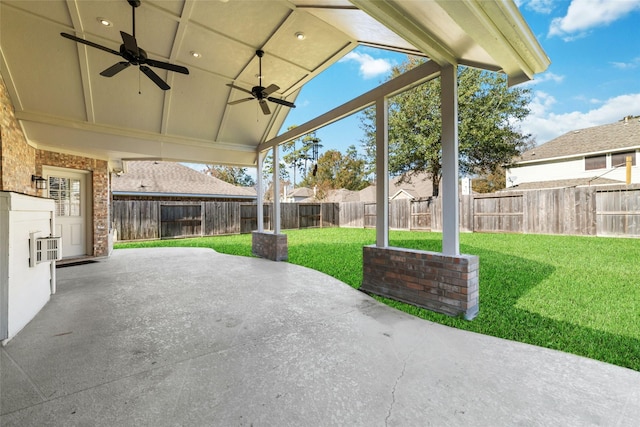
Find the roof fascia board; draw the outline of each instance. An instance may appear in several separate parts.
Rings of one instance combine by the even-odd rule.
[[[550,63],[549,59],[512,1],[496,1],[492,2],[473,0],[455,1],[437,0],[438,4],[451,16],[455,16],[458,23],[464,31],[468,34],[500,64],[503,72],[507,74],[509,87],[532,79],[534,74],[546,70]]]
[[[447,47],[445,43],[427,32],[426,30],[420,23],[413,20],[397,7],[396,2],[387,0],[378,1],[362,0],[349,0],[353,4],[419,49],[436,62],[441,65],[450,64],[457,64],[457,59],[453,52]]]
[[[564,156],[550,157],[539,159],[529,160],[517,162],[513,164],[513,166],[520,165],[527,165],[539,163],[557,162],[558,161],[574,159],[580,159],[585,157],[606,154],[614,154],[623,152],[628,151],[636,151],[640,149],[640,145],[636,146],[624,147],[619,148],[603,150],[599,151],[582,153],[574,154]]]
[[[425,63],[353,99],[293,129],[259,145],[256,152],[262,152],[270,149],[276,145],[279,145],[300,137],[320,128],[328,125],[374,104],[377,99],[392,96],[439,76],[441,68],[438,64],[433,61],[429,61]]]

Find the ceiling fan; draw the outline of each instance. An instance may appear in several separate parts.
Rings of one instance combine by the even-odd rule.
[[[86,45],[120,56],[126,60],[117,63],[101,72],[101,76],[111,77],[123,70],[131,65],[137,65],[141,71],[163,90],[167,90],[171,87],[163,80],[150,68],[146,65],[184,74],[189,74],[189,70],[185,67],[151,59],[147,55],[146,51],[138,47],[135,35],[135,9],[141,4],[140,0],[127,0],[132,8],[133,35],[120,31],[123,43],[118,51],[66,33],[61,33],[61,36]]]
[[[255,86],[250,90],[231,84],[232,83],[226,85],[230,87],[252,95],[251,97],[228,102],[228,105],[233,105],[252,100],[257,99],[264,114],[268,116],[271,112],[266,101],[268,101],[288,107],[295,108],[294,104],[288,101],[268,96],[280,89],[278,85],[272,84],[265,88],[262,85],[262,58],[265,52],[261,50],[257,50],[256,53],[259,59],[259,82],[258,86]]]

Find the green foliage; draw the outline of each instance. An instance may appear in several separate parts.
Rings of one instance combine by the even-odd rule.
[[[472,321],[449,317],[407,304],[380,298],[384,303],[416,316],[457,328],[573,353],[640,371],[640,288],[637,284],[637,261],[640,257],[640,247],[636,239],[620,239],[564,236],[499,234],[461,234],[461,252],[480,256],[480,314]],[[328,229],[288,230],[289,262],[322,271],[356,288],[360,286],[362,279],[362,246],[375,243],[375,230],[332,228]],[[247,235],[129,243],[118,243],[116,247],[179,246],[209,246],[221,253],[251,256],[251,236]],[[441,233],[390,231],[390,245],[432,251],[441,251]]]
[[[221,180],[237,186],[251,187],[255,185],[253,178],[247,174],[247,168],[216,165],[206,165],[205,173],[215,177]]]
[[[366,166],[366,162],[357,152],[356,148],[352,145],[347,150],[346,155],[336,150],[330,150],[324,153],[318,160],[316,174],[308,173],[300,185],[310,187],[317,186],[320,198],[330,189],[336,189],[343,188],[354,191],[360,190],[370,185],[367,179]]]
[[[472,191],[479,193],[492,193],[506,188],[506,173],[503,167],[499,167],[495,170],[483,176],[480,176],[472,180]]]
[[[490,174],[502,165],[510,163],[514,157],[532,146],[531,137],[521,133],[516,124],[528,115],[529,89],[507,88],[505,75],[464,67],[458,67],[459,151],[459,168],[462,175]],[[433,188],[437,190],[441,177],[441,135],[442,123],[440,107],[440,79],[434,79],[392,98],[389,103],[389,170],[392,175],[425,172],[432,178]],[[370,164],[375,165],[375,108],[364,110],[361,116],[361,127],[365,134],[363,144]],[[423,63],[422,59],[409,57],[407,61],[393,68],[389,80]]]

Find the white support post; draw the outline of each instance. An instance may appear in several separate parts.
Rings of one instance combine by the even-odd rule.
[[[442,131],[442,176],[443,236],[442,249],[444,255],[456,256],[460,254],[459,245],[459,228],[458,157],[458,105],[457,82],[457,66],[453,65],[442,66],[441,75],[441,99]]]
[[[273,234],[280,234],[280,188],[279,171],[280,167],[279,162],[279,145],[276,144],[273,148],[273,182],[274,196],[273,215],[272,219],[273,227]]]
[[[388,163],[389,159],[388,150],[388,102],[386,97],[381,97],[376,100],[376,197],[376,247],[385,248],[389,246],[389,194]]]
[[[258,152],[257,171],[257,231],[261,233],[264,232],[264,211],[263,207],[264,203],[264,182],[263,175],[264,165],[264,161],[266,157],[266,152]]]

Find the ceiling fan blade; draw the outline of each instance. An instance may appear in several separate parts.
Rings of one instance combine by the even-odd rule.
[[[163,90],[167,90],[171,87],[163,80],[150,68],[144,65],[142,65],[138,68],[146,75],[160,88]]]
[[[233,105],[241,103],[248,101],[250,101],[254,99],[253,97],[248,97],[250,98],[245,98],[233,101],[226,103],[229,105]]]
[[[120,31],[121,36],[126,50],[131,53],[135,56],[138,56],[139,52],[136,39],[131,35],[122,31]]]
[[[268,97],[267,99],[271,102],[282,105],[288,107],[293,108],[297,107],[294,104],[288,101],[272,97]]]
[[[271,114],[270,110],[267,104],[266,100],[263,99],[258,101],[261,107],[263,114],[267,115]]]
[[[92,42],[66,33],[60,33],[60,35],[71,40],[105,51],[111,53],[115,55],[121,56],[119,52],[109,48]]]
[[[280,89],[279,86],[275,85],[276,84],[272,84],[263,90],[263,96],[266,97]]]
[[[251,91],[241,87],[237,86],[233,84],[226,84],[227,86],[244,92],[252,95],[253,97],[253,93]]]
[[[128,67],[130,66],[130,62],[119,62],[101,72],[100,75],[107,77],[111,77]]]
[[[147,58],[145,61],[145,63],[153,67],[159,68],[188,75],[190,71],[185,67],[161,61],[152,60]]]

